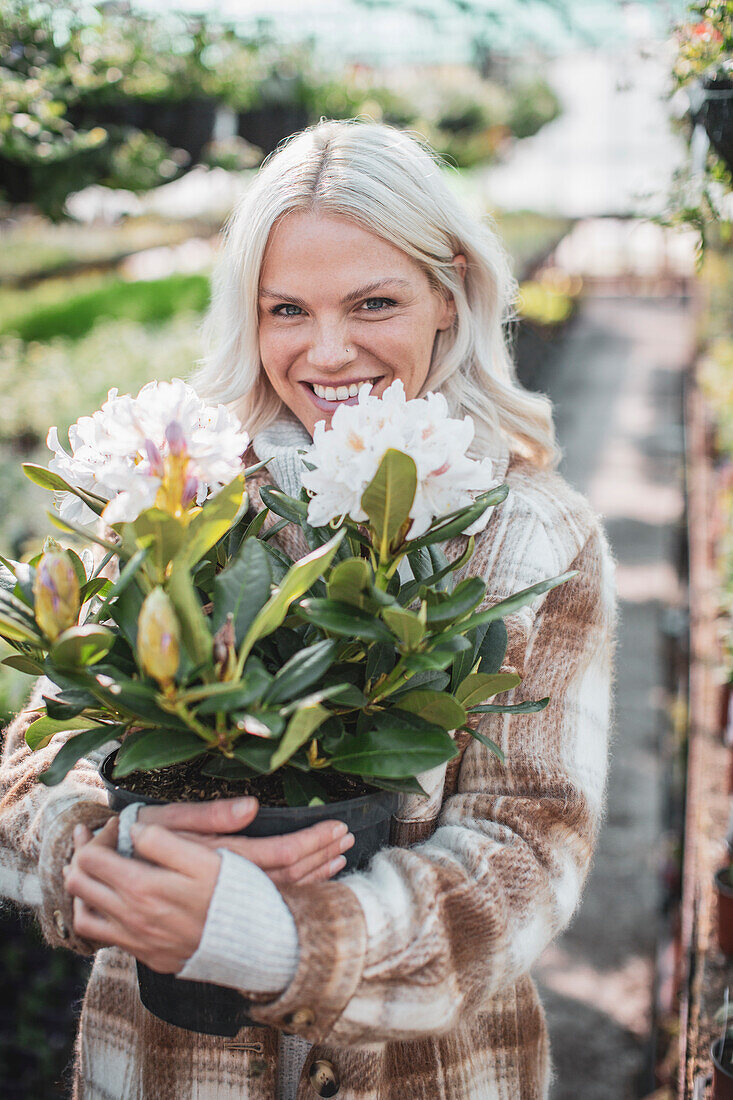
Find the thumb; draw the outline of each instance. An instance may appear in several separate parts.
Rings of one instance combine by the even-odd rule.
[[[197,833],[222,834],[239,831],[251,822],[257,814],[259,807],[257,800],[251,797],[232,798],[195,803],[172,803],[162,806],[145,806],[139,811],[138,819],[141,823],[159,825],[171,830],[182,829]]]

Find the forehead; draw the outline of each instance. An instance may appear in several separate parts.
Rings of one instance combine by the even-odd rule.
[[[292,211],[279,218],[271,229],[262,263],[261,279],[312,273],[317,270],[321,278],[330,274],[344,279],[347,275],[357,277],[398,275],[420,285],[426,278],[420,266],[401,249],[347,217],[302,211]]]

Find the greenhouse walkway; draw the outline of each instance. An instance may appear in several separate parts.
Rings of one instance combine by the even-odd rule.
[[[679,575],[684,526],[682,407],[683,376],[693,354],[693,306],[686,294],[669,294],[671,284],[650,284],[651,268],[646,262],[644,294],[639,293],[638,275],[620,268],[586,290],[575,319],[554,351],[538,386],[553,398],[567,481],[585,493],[604,520],[617,562],[620,616],[616,671],[616,720],[611,752],[607,813],[581,906],[569,930],[545,952],[534,972],[548,1016],[555,1073],[552,1100],[637,1100],[653,1091],[653,1026],[658,977],[657,959],[664,949],[664,874],[671,861],[670,789],[674,781],[675,739],[672,717],[674,637],[684,631],[684,584]],[[583,249],[599,223],[579,223],[554,258],[574,273],[584,273]],[[661,250],[659,274],[667,280],[672,273]],[[690,290],[683,264],[677,289]],[[629,233],[630,224],[620,222],[618,234]],[[610,224],[605,220],[599,229],[608,236]],[[598,249],[589,247],[587,257],[598,256]]]

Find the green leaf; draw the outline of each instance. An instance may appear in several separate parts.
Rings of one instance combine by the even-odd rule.
[[[238,780],[252,777],[257,772],[239,760],[227,758],[218,753],[201,766],[201,774],[231,780]]]
[[[329,566],[345,534],[345,530],[341,529],[325,544],[299,560],[292,566],[268,601],[257,614],[244,639],[239,655],[238,669],[241,673],[245,660],[257,640],[271,633],[282,624],[293,601],[300,598],[314,583]]]
[[[335,565],[331,572],[327,585],[328,598],[365,610],[373,605],[372,590],[373,586],[372,573],[369,563],[365,559],[357,558],[352,558]]]
[[[31,463],[23,463],[22,467],[27,477],[35,484],[46,490],[54,492],[69,492],[81,499],[91,510],[100,516],[108,501],[95,494],[69,484],[59,475],[41,466]]]
[[[113,646],[115,639],[115,634],[111,629],[97,624],[86,624],[84,625],[71,627],[61,633],[52,646],[49,654],[52,661],[61,668],[77,668],[96,664],[104,658]]]
[[[472,557],[475,545],[475,537],[471,535],[463,552],[455,561],[447,561],[435,571],[428,547],[415,552],[414,557],[411,551],[407,556],[414,574],[417,579],[402,586],[399,599],[401,604],[409,606],[421,592],[439,584],[447,576],[463,567]],[[416,572],[415,567],[416,562],[422,563],[418,566],[420,573]],[[426,572],[425,566],[425,558],[429,564]],[[432,546],[430,550],[435,551]]]
[[[241,680],[228,683],[217,683],[193,689],[189,692],[181,692],[178,697],[187,704],[201,700],[196,713],[200,716],[245,709],[262,698],[273,678],[258,659],[253,656],[247,664],[245,674]]]
[[[85,527],[63,519],[54,512],[47,511],[47,517],[53,526],[67,533],[76,534],[86,541],[91,541],[107,550],[111,550],[122,557],[126,556],[124,553],[124,548],[99,536],[94,533],[94,526]]]
[[[105,597],[112,588],[112,583],[109,579],[102,577],[97,577],[91,579],[80,588],[80,602],[83,604],[94,597],[103,594]]]
[[[308,772],[299,772],[291,768],[284,768],[282,775],[283,792],[288,806],[306,806],[311,804],[315,798],[325,803],[327,799],[326,792],[322,785],[317,782],[312,773]]]
[[[578,570],[572,570],[553,578],[535,584],[509,597],[498,602],[488,609],[475,613],[467,619],[449,628],[441,637],[448,638],[473,628],[484,623],[489,623],[513,613],[532,602],[540,595],[562,584],[578,574]]]
[[[73,718],[79,715],[87,708],[99,708],[99,703],[95,696],[83,689],[70,689],[52,697],[43,696],[46,712],[50,718],[63,721],[68,718]]]
[[[429,732],[422,731],[418,738],[413,730],[401,728],[374,729],[350,738],[344,745],[338,754],[332,757],[330,763],[333,768],[347,773],[372,776],[376,778],[397,779],[413,777],[453,758],[458,751],[451,737],[444,730],[433,727]]]
[[[279,671],[263,695],[263,703],[276,703],[289,701],[296,693],[301,695],[321,678],[333,663],[338,652],[339,644],[332,640],[326,639],[296,653]]]
[[[417,614],[402,608],[394,607],[384,607],[381,613],[381,617],[389,628],[396,636],[407,650],[417,649],[425,634],[426,630],[425,624]]]
[[[255,538],[244,541],[239,553],[229,566],[217,575],[214,581],[212,628],[215,633],[225,624],[228,612],[234,615],[233,623],[237,645],[241,644],[256,616],[269,599],[272,577],[269,558],[261,542]]]
[[[478,671],[482,673],[498,673],[504,661],[506,655],[508,639],[507,629],[502,619],[497,619],[490,623],[479,648],[478,653],[480,660]]]
[[[268,740],[247,736],[237,743],[233,751],[234,758],[245,764],[259,774],[268,773],[271,769],[270,761],[272,753],[272,743]]]
[[[459,686],[456,692],[456,698],[465,708],[469,708],[495,695],[512,689],[521,683],[521,677],[513,673],[499,673],[493,674],[475,673],[466,677]]]
[[[0,663],[23,673],[34,675],[41,675],[43,672],[43,667],[41,663],[34,660],[28,656],[20,654],[13,654],[4,658]],[[0,627],[0,634],[2,630]]]
[[[304,744],[312,737],[315,731],[330,715],[328,710],[317,704],[311,707],[304,707],[295,712],[290,721],[280,743],[272,755],[270,762],[270,770],[275,770],[280,767]]]
[[[39,775],[39,780],[48,786],[54,786],[61,782],[70,770],[80,758],[113,740],[118,740],[124,729],[123,725],[95,725],[69,738],[56,755],[50,767]]]
[[[470,733],[472,737],[491,750],[504,765],[506,756],[497,744],[483,733],[466,725],[465,729]]]
[[[427,547],[439,542],[443,542],[460,534],[469,526],[481,517],[486,509],[502,502],[508,494],[509,488],[504,484],[495,489],[483,494],[472,504],[458,511],[453,518],[445,517],[440,524],[424,535],[409,544],[411,550]]]
[[[311,598],[299,602],[298,612],[306,621],[314,624],[323,629],[341,636],[369,641],[384,642],[393,642],[393,636],[384,624],[374,615],[347,604],[325,598]]]
[[[507,713],[520,715],[537,713],[545,709],[549,702],[551,697],[547,697],[540,700],[532,701],[527,701],[515,704],[488,704],[470,707],[470,713],[476,714],[483,713]]]
[[[427,611],[427,623],[430,628],[440,627],[450,623],[471,611],[481,602],[486,592],[486,583],[478,577],[469,577],[459,583],[451,595],[446,599],[428,606]]]
[[[197,593],[187,566],[179,561],[173,564],[166,588],[167,593],[173,604],[179,620],[183,644],[194,666],[204,669],[211,668],[213,661],[213,639]]]
[[[207,744],[193,732],[180,732],[168,730],[152,730],[130,742],[126,738],[118,752],[113,772],[113,778],[123,778],[137,770],[149,770],[187,761],[204,754],[208,749]]]
[[[25,734],[25,740],[32,752],[45,747],[56,733],[72,730],[83,730],[98,729],[99,723],[95,720],[80,717],[57,720],[43,715],[30,724]]]
[[[204,503],[203,508],[188,525],[185,543],[175,558],[175,564],[181,564],[190,568],[204,556],[236,523],[246,509],[247,501],[244,485],[244,477],[241,473],[231,482],[216,493],[214,497]]]
[[[374,477],[362,494],[361,507],[369,518],[379,549],[379,555],[382,560],[387,559],[392,544],[409,517],[417,486],[417,472],[414,460],[410,456],[391,448],[386,451]]]
[[[307,520],[308,505],[301,501],[286,494],[273,486],[262,486],[260,490],[260,496],[263,502],[271,512],[291,522],[301,524]]]
[[[86,571],[83,562],[77,553],[72,548],[66,548],[64,552],[69,559],[74,570],[80,589],[87,583]]]
[[[10,640],[31,643],[37,646],[43,645],[43,640],[39,631],[35,630],[28,626],[22,621],[4,611],[0,603],[0,636]]]
[[[132,576],[127,579],[120,593],[119,586],[124,579],[124,569],[120,578],[116,584],[112,594],[115,598],[108,603],[108,614],[117,624],[133,651],[137,649],[137,627],[140,611],[145,598],[143,592],[135,585],[131,585]],[[130,559],[130,566],[134,559]]]
[[[418,715],[430,723],[440,726],[449,731],[463,726],[466,721],[466,712],[464,708],[452,695],[442,692],[417,689],[399,697],[399,709]]]

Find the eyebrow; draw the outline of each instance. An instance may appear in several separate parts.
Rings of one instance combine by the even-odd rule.
[[[372,292],[388,285],[397,285],[407,288],[411,288],[411,284],[407,280],[400,278],[388,278],[370,283],[358,288],[351,292],[342,299],[340,304],[346,304],[367,296]],[[288,302],[303,307],[307,306],[305,301],[294,295],[267,288],[261,288],[260,296]]]

